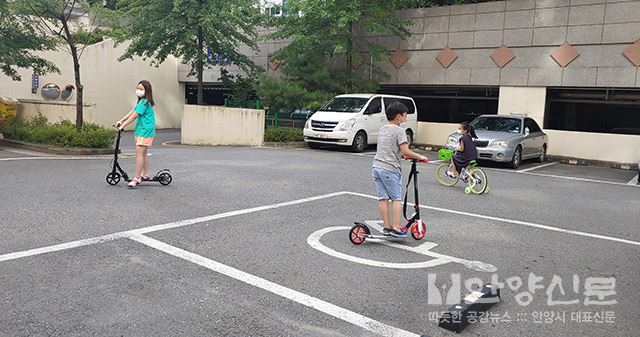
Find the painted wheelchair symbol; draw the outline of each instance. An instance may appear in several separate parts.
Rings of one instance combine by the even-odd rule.
[[[437,253],[431,250],[439,245],[432,242],[427,242],[415,247],[391,241],[376,239],[369,239],[368,242],[372,242],[428,256],[434,258],[423,262],[397,263],[378,261],[354,256],[339,252],[326,246],[321,242],[321,238],[326,234],[336,231],[350,230],[351,227],[345,226],[326,227],[313,233],[307,238],[307,242],[311,247],[331,256],[345,260],[370,266],[399,269],[409,269],[428,268],[451,263],[458,263],[472,270],[483,272],[494,272],[498,270],[494,265],[479,261],[473,261]],[[381,221],[365,221],[366,225],[382,233]]]

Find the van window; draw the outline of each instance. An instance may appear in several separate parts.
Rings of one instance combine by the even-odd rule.
[[[415,107],[413,101],[409,99],[396,98],[392,98],[386,97],[384,98],[385,104],[387,108],[391,103],[396,102],[400,102],[407,106],[409,110],[407,114],[411,114],[415,113]]]
[[[374,114],[382,112],[382,101],[380,97],[375,97],[370,103],[367,109],[369,114]]]
[[[336,97],[331,100],[323,107],[319,111],[341,112],[350,113],[360,112],[368,101],[370,98],[352,97]]]

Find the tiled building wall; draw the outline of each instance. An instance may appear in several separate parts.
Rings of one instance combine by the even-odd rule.
[[[375,39],[392,50],[400,49],[406,53],[407,60],[399,69],[387,60],[378,65],[390,76],[382,83],[389,84],[427,84],[535,86],[640,87],[640,70],[622,54],[624,50],[640,39],[640,0],[511,0],[473,4],[406,10],[398,12],[400,16],[412,20],[411,36],[404,40],[390,36],[364,36],[370,39]],[[284,41],[260,41],[257,53],[246,48],[241,49],[272,76],[281,76],[278,68],[268,66],[268,55],[285,45]],[[550,55],[560,47],[566,40],[580,55],[565,67],[560,66]],[[505,45],[515,57],[501,69],[490,56],[500,45]],[[457,55],[457,59],[446,69],[435,59],[446,46]],[[180,65],[178,77],[180,81],[195,81],[194,77],[188,77],[188,65]],[[219,71],[214,69],[206,72],[205,82],[218,82]],[[366,75],[370,67],[363,63],[358,70]],[[635,49],[640,63],[640,41]],[[363,51],[363,58],[368,60],[368,55]],[[269,31],[260,31],[262,36]]]
[[[640,0],[511,0],[403,11],[399,14],[414,21],[411,30],[412,35],[404,41],[394,37],[374,37],[392,50],[400,49],[406,52],[407,61],[398,69],[388,60],[380,65],[391,76],[384,82],[390,84],[443,84],[466,85],[634,87],[640,87],[640,70],[622,53],[640,38]],[[550,56],[566,41],[576,50],[580,55],[564,68]],[[515,57],[501,69],[489,56],[501,45],[507,46]],[[445,47],[451,48],[458,57],[447,69],[435,59]],[[628,53],[635,53],[640,61],[640,43]]]

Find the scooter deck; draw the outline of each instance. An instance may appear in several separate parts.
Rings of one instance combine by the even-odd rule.
[[[361,237],[364,237],[370,239],[405,239],[409,237],[409,235],[408,235],[404,237],[395,237],[391,235],[374,235],[368,234],[366,235],[361,235]]]

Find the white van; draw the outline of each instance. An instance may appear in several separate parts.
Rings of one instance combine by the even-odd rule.
[[[410,144],[412,143],[417,130],[417,117],[415,101],[409,97],[379,94],[344,94],[333,98],[307,120],[304,130],[304,141],[312,148],[317,148],[322,144],[349,146],[353,152],[363,152],[369,144],[376,144],[379,130],[384,124],[388,123],[385,112],[385,107],[394,102],[398,101],[406,105],[409,109],[406,128],[407,136]]]

